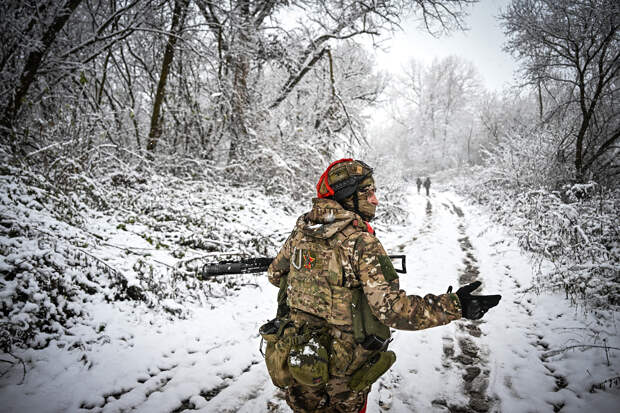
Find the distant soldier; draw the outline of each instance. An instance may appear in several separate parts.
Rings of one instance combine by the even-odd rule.
[[[424,184],[423,184],[426,190],[426,195],[429,196],[430,185],[431,185],[430,177],[427,177],[424,182]]]
[[[387,254],[368,222],[374,218],[378,203],[372,169],[362,161],[342,159],[331,163],[317,183],[317,197],[312,200],[312,210],[298,218],[295,228],[268,269],[269,282],[281,289],[278,295],[278,317],[261,327],[261,334],[268,344],[265,353],[267,368],[274,384],[286,391],[286,402],[296,413],[315,412],[357,413],[366,411],[366,401],[373,382],[389,369],[396,359],[395,353],[386,349],[390,340],[390,327],[403,330],[417,330],[443,325],[460,318],[478,319],[499,302],[500,296],[475,296],[470,293],[481,284],[477,282],[463,287],[451,294],[451,286],[446,294],[421,296],[411,295],[400,289],[398,276]]]
[[[417,191],[419,195],[420,192],[420,189],[422,185],[422,181],[419,176],[416,180]]]

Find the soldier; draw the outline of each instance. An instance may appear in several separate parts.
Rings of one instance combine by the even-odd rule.
[[[426,195],[429,196],[430,185],[431,185],[430,177],[427,177],[424,182],[424,186],[426,190]]]
[[[391,366],[395,359],[394,353],[387,350],[391,329],[418,330],[442,325],[461,318],[478,319],[499,302],[500,296],[473,296],[469,294],[481,283],[467,285],[452,293],[424,296],[408,295],[400,289],[398,276],[388,256],[369,223],[374,217],[378,203],[372,169],[362,161],[342,159],[331,163],[319,180],[312,210],[298,218],[295,228],[268,269],[269,282],[280,287],[279,302],[286,296],[286,312],[279,306],[279,313],[286,321],[279,320],[276,329],[287,345],[275,345],[276,349],[290,349],[285,363],[280,356],[277,372],[266,356],[268,368],[273,381],[285,390],[287,403],[296,412],[365,412],[367,396],[373,382]]]
[[[420,192],[420,190],[422,183],[422,181],[419,176],[416,180],[417,191],[419,195]]]

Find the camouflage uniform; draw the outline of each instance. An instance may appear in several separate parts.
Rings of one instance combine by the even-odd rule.
[[[362,288],[373,313],[384,324],[393,328],[405,330],[417,330],[446,324],[461,317],[461,310],[458,298],[455,294],[429,295],[423,297],[408,295],[399,288],[399,279],[383,247],[368,225],[358,214],[344,209],[341,204],[332,199],[314,198],[312,210],[299,218],[293,231],[268,269],[269,281],[278,287],[283,276],[288,276],[287,303],[291,310],[291,319],[297,324],[327,325],[331,336],[329,369],[330,377],[326,386],[316,387],[301,386],[297,382],[287,388],[287,402],[295,412],[359,412],[364,406],[370,387],[358,392],[351,391],[348,386],[351,376],[372,353],[355,342],[353,335],[351,309],[351,291],[356,288]],[[304,271],[320,269],[320,277],[304,277]],[[328,255],[335,252],[338,261],[334,261]],[[315,254],[312,250],[323,251]]]

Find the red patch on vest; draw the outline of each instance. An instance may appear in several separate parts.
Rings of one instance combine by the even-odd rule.
[[[307,269],[312,269],[313,263],[315,260],[315,258],[311,257],[310,252],[308,252],[303,255],[304,261],[304,267]]]

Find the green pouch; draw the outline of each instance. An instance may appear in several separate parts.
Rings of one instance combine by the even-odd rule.
[[[290,351],[288,359],[288,366],[291,376],[300,384],[312,387],[320,386],[326,384],[329,378],[329,354],[328,352],[329,336],[323,329],[317,330],[306,329],[305,333],[294,338]]]
[[[362,317],[366,336],[374,336],[378,338],[382,341],[384,341],[390,338],[390,331],[389,327],[379,321],[374,315],[367,300],[365,295],[362,292],[360,301],[361,307]]]
[[[288,359],[292,341],[291,339],[295,333],[294,325],[288,320],[284,320],[276,318],[261,326],[259,331],[263,340],[267,343],[264,356],[268,372],[274,385],[283,389],[292,383],[292,378],[288,366]]]
[[[368,360],[352,375],[349,387],[354,391],[362,391],[371,385],[392,366],[396,359],[396,354],[392,351],[384,351],[375,354]]]
[[[361,343],[365,341],[366,335],[364,327],[364,323],[361,305],[361,302],[363,293],[361,288],[357,288],[352,290],[352,300],[351,304],[352,310],[351,312],[352,316],[352,326],[354,338],[357,343]]]
[[[357,288],[352,291],[352,327],[354,336],[356,343],[361,344],[366,350],[377,350],[381,348],[386,340],[390,339],[390,331],[389,327],[382,323],[375,317],[361,288]]]

